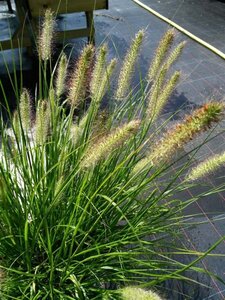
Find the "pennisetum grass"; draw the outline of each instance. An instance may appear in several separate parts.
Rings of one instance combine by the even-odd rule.
[[[173,43],[175,36],[175,31],[172,29],[167,31],[161,40],[156,51],[154,59],[153,59],[148,72],[148,80],[151,81],[155,79],[161,67],[163,62],[169,51]]]
[[[22,125],[24,129],[25,130],[29,130],[31,127],[31,119],[32,117],[31,104],[32,106],[31,102],[30,95],[27,89],[24,89],[22,93],[21,92],[20,102],[20,106],[19,108],[21,120]]]
[[[157,294],[151,291],[146,291],[137,287],[126,287],[121,290],[122,298],[125,300],[134,300],[138,299],[145,300],[163,300]]]
[[[105,44],[99,48],[97,59],[96,59],[93,72],[92,75],[90,87],[90,90],[92,95],[96,95],[102,80],[102,78],[104,75],[104,74],[106,66],[107,45]]]
[[[44,144],[47,139],[50,123],[50,113],[49,108],[50,110],[49,104],[47,100],[40,100],[38,104],[36,116],[35,133],[36,138],[36,142],[39,144]]]
[[[191,169],[189,173],[186,177],[186,180],[189,181],[194,181],[202,178],[211,173],[213,173],[222,166],[224,165],[225,161],[225,154],[223,151],[223,153],[215,155],[207,159],[200,163],[195,167]]]
[[[183,43],[169,53],[175,35],[174,31],[167,32],[160,43],[148,73],[145,84],[147,93],[141,92],[136,102],[131,103],[132,93],[127,93],[132,82],[132,73],[144,35],[143,30],[137,34],[127,55],[121,70],[117,90],[113,90],[111,76],[116,66],[116,60],[108,61],[108,52],[106,44],[96,50],[91,44],[85,47],[72,72],[67,75],[67,55],[62,54],[51,76],[51,80],[46,83],[47,77],[46,61],[51,59],[52,34],[47,37],[46,32],[52,32],[54,21],[52,12],[48,11],[43,25],[39,48],[44,50],[39,55],[43,78],[41,80],[45,87],[35,98],[35,107],[31,106],[30,95],[27,90],[16,91],[21,95],[17,110],[12,115],[9,110],[10,128],[1,119],[0,204],[0,290],[1,299],[39,300],[44,299],[54,300],[117,299],[129,300],[134,299],[159,300],[161,296],[140,287],[158,288],[163,281],[174,278],[184,280],[189,280],[184,275],[184,270],[206,272],[196,265],[210,250],[215,248],[221,241],[205,252],[193,252],[176,244],[176,238],[187,218],[182,210],[197,198],[183,201],[173,201],[176,190],[185,189],[189,181],[185,180],[177,187],[175,179],[178,175],[165,178],[165,172],[157,166],[162,163],[168,170],[175,154],[187,142],[219,121],[225,107],[220,102],[210,102],[195,111],[182,122],[166,132],[155,144],[151,138],[151,118],[158,118],[180,76],[178,71],[166,80],[169,67],[180,54],[183,47]],[[102,119],[101,103],[107,91],[111,99],[115,94],[120,101],[110,104]],[[201,168],[211,170],[224,160],[224,156],[213,158],[199,168],[197,174],[201,174]],[[180,261],[179,256],[188,255],[193,261],[187,265]],[[90,103],[86,108],[78,109],[87,97]],[[197,176],[193,169],[188,175],[189,180]],[[67,97],[66,101],[59,101],[63,94]],[[147,141],[151,146],[146,153]],[[165,191],[159,191],[162,183]],[[148,115],[155,111],[155,117]]]
[[[39,58],[44,61],[47,61],[51,59],[52,55],[52,45],[54,32],[55,22],[54,16],[53,12],[49,9],[47,9],[45,13],[45,17],[40,32],[38,46],[38,50]]]
[[[81,162],[81,168],[89,168],[94,166],[101,160],[111,153],[122,144],[127,141],[138,131],[140,125],[140,121],[138,120],[134,120],[122,126],[123,127],[118,128],[112,133],[107,136],[103,137],[101,141],[96,145],[97,144],[90,145],[90,149],[87,149],[87,153],[85,153],[84,158]]]
[[[65,53],[62,53],[57,70],[57,74],[55,82],[55,92],[57,97],[59,98],[63,93],[65,89],[65,85],[67,72],[67,63],[68,65],[67,56],[66,57]]]
[[[152,88],[152,93],[149,98],[147,110],[147,118],[153,122],[158,118],[162,111],[164,107],[175,88],[180,78],[180,72],[176,71],[171,77],[165,84],[163,87],[161,81],[161,76],[159,77],[155,83],[153,90]],[[161,74],[163,78],[164,74],[163,70]]]
[[[177,124],[174,128],[167,131],[164,135],[156,144],[152,146],[152,149],[146,157],[139,161],[135,167],[133,172],[137,172],[143,169],[150,164],[157,165],[166,161],[172,158],[177,151],[186,143],[194,138],[198,134],[209,129],[213,122],[217,122],[222,116],[224,112],[224,105],[219,102],[211,102],[194,111],[191,115],[187,116],[183,122],[179,124]],[[162,91],[162,95],[166,91]]]
[[[138,57],[139,52],[143,39],[144,35],[144,31],[140,30],[136,35],[127,53],[121,68],[118,79],[117,87],[116,91],[115,96],[118,100],[120,100],[127,96],[129,88],[130,81],[132,77],[132,73],[133,73],[136,61]]]
[[[83,51],[79,59],[76,67],[71,77],[71,80],[70,87],[68,95],[68,99],[70,103],[73,108],[77,108],[84,100],[86,95],[85,96],[85,91],[86,91],[85,87],[87,84],[87,78],[88,72],[90,67],[94,52],[94,49],[92,45],[87,45],[83,50]]]

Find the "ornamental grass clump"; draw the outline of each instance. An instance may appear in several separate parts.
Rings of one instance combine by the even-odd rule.
[[[148,77],[141,84],[147,86],[133,99],[132,90],[128,97],[126,84],[126,97],[118,101],[114,97],[113,80],[112,73],[116,66],[116,60],[109,61],[107,46],[103,45],[99,50],[90,45],[85,47],[71,73],[67,71],[67,58],[64,53],[52,68],[51,80],[47,80],[47,63],[40,57],[42,87],[29,96],[26,90],[17,91],[21,96],[18,100],[17,110],[9,115],[11,128],[1,120],[0,183],[0,271],[3,277],[0,283],[0,299],[42,300],[130,299],[161,299],[158,295],[150,290],[162,289],[162,283],[168,279],[187,280],[184,271],[188,270],[209,273],[196,264],[212,249],[196,252],[175,242],[183,227],[192,222],[183,213],[183,209],[198,198],[174,201],[175,191],[188,188],[185,180],[177,187],[175,179],[177,174],[166,177],[166,186],[161,180],[165,176],[165,172],[159,169],[157,163],[163,161],[167,172],[176,151],[185,143],[207,129],[220,119],[224,106],[218,102],[211,102],[198,109],[168,132],[157,143],[153,144],[151,121],[146,115],[146,109],[156,73],[164,68],[166,72],[164,79],[167,87],[170,81],[164,64],[175,33],[169,30],[161,50],[157,50],[158,59],[154,60],[150,86]],[[170,94],[170,88],[159,90],[160,112]],[[180,260],[185,254],[193,260],[187,265]],[[102,112],[102,103],[107,98],[109,102]],[[151,171],[141,172],[146,169],[145,159]],[[129,59],[129,73],[134,62]],[[166,291],[160,291],[159,295],[164,295],[166,300]],[[139,41],[134,55],[138,55]],[[150,143],[151,149],[146,153],[146,148]],[[80,105],[87,99],[88,105]],[[133,78],[128,75],[130,85]],[[142,30],[138,35],[143,38]],[[216,248],[220,240],[211,249]],[[160,132],[157,128],[154,135]],[[33,97],[32,105],[29,97]]]

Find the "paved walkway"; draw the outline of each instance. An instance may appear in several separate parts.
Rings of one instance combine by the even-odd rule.
[[[180,84],[179,84],[165,109],[165,114],[172,113],[182,106],[181,119],[185,112],[197,107],[206,101],[214,99],[223,101],[225,93],[225,65],[224,60],[205,48],[181,33],[177,32],[177,41],[186,40],[187,44],[181,57],[178,62],[174,65],[174,69],[181,70],[183,76]],[[109,11],[97,12],[95,18],[96,22],[96,33],[97,45],[103,41],[107,40],[110,46],[110,52],[111,56],[119,56],[122,61],[124,53],[127,49],[131,39],[140,28],[146,28],[146,35],[143,47],[139,61],[139,66],[137,74],[137,81],[139,76],[138,72],[141,71],[142,74],[146,74],[150,62],[159,40],[168,28],[168,25],[137,5],[132,0],[111,0]],[[225,148],[225,140],[220,137],[217,141],[213,141],[208,148],[201,152],[201,156],[210,152],[218,153]],[[222,211],[225,209],[224,198],[218,208]],[[223,121],[219,129],[224,129]],[[151,0],[144,0],[150,4]],[[153,4],[156,1],[152,0]]]
[[[110,11],[99,11],[95,13],[96,35],[97,46],[105,40],[109,42],[110,56],[117,56],[122,60],[125,52],[130,44],[131,39],[139,29],[146,28],[146,35],[143,48],[140,56],[138,68],[136,74],[137,81],[139,72],[146,74],[149,64],[159,40],[168,28],[168,25],[138,6],[131,0],[109,0],[110,4]],[[176,41],[187,40],[187,45],[182,56],[178,62],[174,65],[174,69],[180,69],[183,75],[181,82],[175,91],[164,112],[166,115],[175,111],[182,106],[182,113],[178,116],[182,118],[184,112],[197,107],[206,101],[212,99],[224,99],[225,91],[225,64],[223,60],[205,48],[178,32]],[[180,25],[192,26],[195,34],[198,28],[202,38],[208,37],[208,41],[216,42],[222,50],[225,39],[224,29],[225,21],[225,4],[221,2],[211,0],[144,0],[144,2],[160,12],[165,13],[167,17],[173,16],[175,21],[180,22]],[[225,209],[225,194],[221,194],[203,199],[199,204],[201,206],[195,206],[187,213],[214,213],[212,218],[208,219],[209,225],[199,227],[186,234],[187,243],[197,248],[206,249],[221,236],[225,234],[225,221],[220,221],[219,223],[215,221],[215,213],[222,214]],[[200,296],[189,298],[200,300],[216,300],[225,299],[220,291],[224,287],[218,286],[213,282],[213,291],[209,297],[210,293],[203,290]],[[201,152],[201,157],[210,153],[216,153],[225,148],[224,139],[220,137]],[[209,268],[222,277],[225,263],[221,258],[216,261],[207,260],[204,267]],[[28,87],[30,83],[32,62],[27,56],[25,51],[23,52],[24,66],[24,82]],[[8,22],[6,18],[8,14],[3,14],[0,18],[0,31],[3,35],[3,39],[7,37]],[[3,84],[7,84],[8,80],[5,73],[3,56],[0,55],[0,74]],[[12,69],[12,51],[4,51],[4,57]],[[74,40],[75,49],[79,49],[84,40]],[[13,51],[15,63],[19,68],[18,51]],[[8,89],[9,97],[13,106],[15,102],[12,93],[12,89]],[[82,16],[76,21],[79,26],[85,21],[84,16]],[[68,17],[69,23],[69,28],[73,24],[74,16]],[[184,298],[173,295],[170,299],[177,300],[183,300]],[[0,14],[7,7],[0,2]],[[224,253],[225,244],[222,244],[218,251]],[[15,26],[16,22],[14,17],[9,20]],[[215,184],[213,175],[209,182]],[[204,14],[200,15],[201,3]],[[206,12],[214,16],[209,18]],[[218,23],[214,26],[212,30],[212,23]],[[225,129],[223,123],[221,128]],[[184,199],[188,195],[183,195]],[[187,29],[191,30],[191,26]]]
[[[166,17],[174,21],[183,27],[204,40],[209,43],[218,48],[225,53],[225,0],[160,0],[142,0],[142,2],[150,6]]]
[[[179,105],[183,104],[195,106],[200,104],[211,98],[223,99],[225,90],[225,65],[222,59],[200,45],[183,35],[178,33],[177,37],[177,41],[183,40],[187,40],[187,45],[181,58],[174,68],[179,69],[183,72],[183,79],[172,99],[173,104],[171,109],[177,108]],[[113,41],[118,49],[117,53],[122,54],[129,44],[131,37],[141,28],[147,28],[147,33],[140,61],[141,70],[144,74],[147,69],[149,61],[153,55],[154,51],[159,39],[168,28],[168,25],[138,6],[130,0],[110,0],[110,12],[102,12],[102,16],[98,13],[96,17],[97,41],[99,42],[106,38]],[[154,0],[145,0],[146,3],[152,3],[157,2]],[[103,15],[106,13],[113,17],[113,19]],[[224,34],[224,40],[225,35],[222,30],[220,35]],[[159,2],[164,4],[164,0]],[[117,52],[112,50],[112,52]],[[225,17],[224,24],[225,26]]]
[[[177,88],[165,110],[166,115],[175,111],[180,107],[183,107],[180,118],[182,118],[184,112],[197,107],[208,100],[213,99],[221,100],[224,99],[225,89],[225,64],[223,60],[202,46],[182,34],[177,32],[177,42],[183,40],[187,40],[187,45],[182,56],[174,66],[174,69],[179,69],[184,74],[181,82]],[[95,18],[96,22],[97,42],[99,45],[105,39],[109,42],[111,55],[119,55],[122,59],[125,51],[128,47],[131,39],[140,28],[146,28],[146,36],[143,49],[140,57],[138,70],[145,74],[158,42],[160,38],[168,28],[168,25],[140,7],[130,0],[111,0],[109,12],[97,12]],[[198,205],[194,205],[186,212],[190,214],[198,213],[203,216],[197,221],[205,221],[208,222],[191,230],[183,234],[189,249],[200,249],[205,250],[223,235],[225,235],[225,220],[216,221],[215,212],[222,215],[225,210],[225,193],[207,197],[201,200]],[[177,292],[172,292],[169,299],[178,300],[190,299],[193,300],[218,300],[225,299],[225,295],[224,286],[219,284],[212,279],[209,281],[203,275],[198,278],[194,278],[212,287],[212,290],[197,287],[193,284],[191,289],[184,285],[177,284],[173,282],[168,284],[168,288]],[[150,5],[155,4],[154,8],[163,7],[166,12],[169,7],[176,9],[178,4],[185,2],[184,11],[190,3],[194,11],[194,3],[209,3],[208,0],[189,1],[175,0],[145,0],[144,2]],[[212,259],[207,258],[200,266],[208,270],[212,270],[225,280],[224,268],[221,269],[221,265],[225,266],[225,262],[224,258]],[[225,149],[225,139],[220,137],[202,149],[199,159],[210,154],[219,152]],[[225,37],[223,29],[225,24],[225,16],[224,21],[220,20],[222,24],[218,33],[225,41]],[[225,242],[217,249],[217,253],[225,254]],[[202,25],[210,23],[206,14],[201,19]],[[215,33],[207,31],[210,37],[221,40]],[[209,178],[209,184],[217,184],[214,179],[215,174]],[[194,26],[198,25],[193,20],[194,16],[190,13],[190,22]],[[222,10],[218,8],[211,12],[212,15],[216,12],[222,15]],[[183,199],[190,198],[190,194],[182,194]],[[222,121],[220,129],[225,129],[224,123]],[[216,175],[223,175],[224,169]],[[225,4],[215,2],[216,5],[221,5],[225,6]],[[182,292],[187,293],[187,297],[181,294]],[[214,15],[214,22],[217,16]],[[200,9],[200,4],[196,6]]]

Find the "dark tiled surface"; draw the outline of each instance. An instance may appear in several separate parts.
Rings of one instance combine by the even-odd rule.
[[[155,0],[143,0],[142,2],[148,5],[163,15],[167,17],[199,37],[218,48],[222,51],[225,51],[225,0],[161,0],[163,1]]]
[[[211,99],[224,99],[225,87],[225,65],[223,60],[208,50],[182,34],[177,33],[177,42],[183,40],[187,40],[187,45],[182,56],[173,68],[180,69],[183,74],[181,82],[174,93],[165,109],[166,114],[173,112],[182,106],[182,111],[188,111]],[[99,45],[103,39],[109,40],[111,55],[119,54],[122,60],[124,52],[127,48],[131,37],[141,28],[146,28],[146,36],[139,62],[139,66],[143,74],[146,73],[149,63],[153,55],[159,39],[168,28],[167,24],[161,21],[129,0],[110,0],[110,12],[102,12],[97,14],[96,18],[97,40]],[[205,250],[220,237],[225,234],[225,224],[224,220],[217,222],[212,219],[217,215],[223,214],[225,210],[225,202],[224,193],[220,193],[212,196],[205,197],[200,200],[198,204],[192,205],[186,213],[191,215],[198,214],[202,216],[202,221],[206,221],[206,225],[202,225],[184,233],[189,249],[200,249]],[[211,286],[212,290],[203,289],[200,293],[198,288],[197,293],[192,299],[203,300],[216,300],[225,299],[224,286],[219,284],[212,280],[200,278],[199,280]],[[219,153],[225,149],[225,140],[220,137],[209,143],[208,147],[203,147],[198,154],[198,160],[201,160],[208,155],[214,153]],[[225,265],[224,258],[218,258],[213,261],[209,258],[199,265],[205,269],[212,270],[224,279],[224,274],[221,268],[221,264]],[[215,42],[219,40],[222,46],[225,36],[220,39],[219,36],[223,36],[222,20],[217,33],[213,32]],[[182,195],[183,200],[187,199],[196,192],[200,193],[201,189],[196,190],[192,190]],[[206,180],[212,186],[219,183],[215,179],[215,174]],[[224,254],[225,243],[217,249],[219,253]],[[203,16],[199,22],[200,25],[199,30],[205,25]],[[194,17],[190,12],[191,19],[190,23],[195,29]],[[174,292],[170,299],[185,299],[185,297],[177,298]],[[224,123],[215,131],[224,130]],[[118,20],[112,19],[105,15],[106,14],[120,19]],[[162,0],[159,4],[163,5],[170,1]],[[190,145],[184,150],[188,150],[196,145]],[[145,0],[150,3],[156,2],[155,0]],[[223,174],[224,170],[223,168],[217,175]],[[173,1],[172,10],[177,2]],[[203,34],[211,35],[208,31]],[[204,135],[200,140],[204,141]],[[113,47],[115,43],[117,50]]]
[[[168,28],[168,25],[135,4],[130,0],[110,0],[110,7],[109,11],[99,11],[95,13],[96,36],[97,46],[106,40],[109,44],[110,57],[116,56],[122,61],[131,39],[140,28],[146,28],[146,35],[142,51],[139,60],[139,64],[135,74],[135,79],[138,80],[139,72],[145,75],[147,71],[149,64],[159,40]],[[199,105],[212,98],[219,99],[223,99],[225,92],[225,65],[222,59],[200,45],[183,35],[178,33],[176,38],[178,42],[182,40],[187,40],[187,45],[182,56],[174,66],[174,69],[180,69],[183,74],[181,82],[173,94],[165,110],[165,118],[167,114],[175,111],[182,106],[182,113],[177,116],[174,120],[183,116],[185,111],[198,107]],[[201,0],[189,1],[191,0],[161,0],[161,2],[154,0],[145,0],[145,3],[149,4],[156,9],[162,9],[173,17],[178,10],[183,6],[183,12],[176,14],[180,19],[181,24],[185,20],[186,24],[190,22],[190,27],[197,30],[209,38],[213,32],[212,40],[222,49],[225,38],[224,29],[225,15],[225,4],[217,1]],[[225,209],[225,204],[224,195],[221,194],[214,197],[208,197],[201,200],[198,206],[193,206],[191,210],[187,212],[192,214],[201,213],[208,213],[205,220],[209,220],[207,227],[202,226],[200,233],[193,228],[190,237],[197,249],[201,246],[206,250],[208,246],[204,238],[205,233],[213,237],[212,241],[216,240],[221,234],[225,234],[224,225],[224,221],[217,222],[215,229],[211,224],[211,219],[206,219],[213,213],[222,214]],[[5,51],[0,54],[0,75],[8,93],[8,98],[11,103],[15,103],[12,89],[11,89],[4,65],[4,59],[8,64],[11,71],[13,68],[13,59],[18,70],[19,68],[19,53],[16,49],[15,51]],[[30,79],[31,75],[35,74],[35,65],[33,60],[29,58],[25,50],[22,52],[23,58],[23,65],[25,80],[25,85],[29,87],[33,84]],[[199,160],[213,152],[217,153],[225,149],[225,140],[221,138],[215,141],[211,142],[208,147],[203,148],[199,154]],[[1,39],[7,38],[8,19],[9,15],[1,13],[6,7],[0,1],[0,27]],[[84,16],[71,16],[60,21],[60,26],[64,26],[64,22],[68,21],[68,28],[74,25],[75,20],[78,27],[84,22]],[[196,15],[193,8],[195,3],[199,10],[201,5],[196,3],[202,3],[204,10],[208,12],[212,17],[208,18],[206,14],[201,15],[196,22]],[[202,298],[195,298],[198,300],[219,300],[225,298],[217,294],[216,286],[213,286],[216,295]],[[76,51],[80,49],[85,40],[73,40],[72,43]],[[213,267],[215,271],[222,277],[221,262],[217,261]],[[217,24],[212,28],[210,27],[215,19],[215,12],[218,19]],[[15,27],[16,20],[12,17],[9,22]],[[210,183],[215,184],[214,176],[212,176]],[[182,199],[187,199],[190,195],[185,194]],[[222,123],[220,130],[225,129]],[[216,12],[215,7],[221,7]],[[189,150],[189,146],[184,150]],[[210,6],[205,5],[207,2]],[[224,15],[224,23],[222,19]],[[186,233],[188,237],[190,233]]]
[[[127,0],[122,1],[118,0],[111,0],[110,5],[109,15],[116,18],[120,18],[120,20],[115,20],[105,16],[105,12],[97,13],[96,19],[97,37],[98,43],[104,39],[114,42],[118,48],[116,52],[111,46],[112,54],[117,52],[121,56],[127,48],[131,37],[141,28],[147,28],[145,41],[140,60],[141,71],[145,73],[148,66],[148,61],[152,58],[159,39],[168,28],[168,25],[146,11],[142,9],[131,1]],[[186,96],[186,104],[190,105],[200,104],[212,97],[220,99],[224,97],[225,65],[222,59],[211,52],[207,49],[196,43],[178,32],[177,37],[177,42],[181,40],[186,40],[187,44],[182,56],[173,68],[181,70],[183,74],[182,81],[175,93],[177,98],[181,97],[182,101]],[[161,1],[157,7],[166,5],[170,1]],[[157,4],[155,0],[147,0],[144,2],[149,3]],[[224,33],[220,30],[221,35]]]

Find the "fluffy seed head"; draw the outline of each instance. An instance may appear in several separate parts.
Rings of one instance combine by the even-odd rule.
[[[202,162],[192,169],[186,177],[186,181],[194,181],[204,177],[209,174],[214,172],[223,165],[225,164],[225,152],[224,152],[221,154],[215,155],[206,160]]]
[[[117,60],[116,59],[112,59],[104,72],[102,76],[101,81],[98,87],[98,90],[96,90],[96,93],[92,95],[92,100],[97,104],[99,104],[104,96],[107,90],[107,87],[109,87],[110,79],[116,66],[117,62]]]
[[[153,145],[152,149],[146,157],[138,162],[134,169],[133,174],[138,172],[150,164],[155,166],[161,163],[170,159],[176,152],[178,150],[183,147],[184,144],[193,139],[196,135],[209,129],[213,122],[218,122],[223,114],[224,109],[224,105],[219,102],[211,102],[204,105],[200,108],[195,110],[192,114],[186,117],[183,122],[178,124],[172,129],[167,131],[164,136],[157,144]]]
[[[97,116],[95,121],[93,124],[91,139],[92,141],[97,142],[97,141],[105,136],[106,136],[107,132],[108,132],[107,128],[109,117],[109,112],[101,110],[101,111]]]
[[[23,89],[22,93],[20,97],[20,101],[19,108],[22,125],[24,130],[27,131],[31,126],[31,102],[30,95],[27,89]]]
[[[100,48],[97,57],[94,67],[94,68],[91,80],[90,89],[91,95],[95,96],[97,92],[101,83],[103,75],[105,70],[106,64],[106,57],[108,49],[106,44],[103,44],[102,48],[101,46]]]
[[[115,94],[115,98],[118,99],[122,99],[127,96],[128,91],[130,84],[135,65],[144,36],[144,31],[140,30],[136,35],[127,53],[121,68],[118,79],[117,89]]]
[[[80,125],[74,124],[71,125],[70,133],[70,137],[73,144],[74,145],[76,145],[80,138],[82,134],[83,130],[84,129],[78,126]]]
[[[49,93],[48,98],[51,105],[53,105],[55,103],[56,93],[54,88],[52,86],[49,90]]]
[[[157,294],[151,291],[147,291],[143,289],[136,287],[126,287],[120,290],[121,292],[122,300],[163,300]]]
[[[80,124],[72,124],[70,132],[70,136],[73,144],[76,145],[77,143],[80,139],[81,138],[86,125],[88,117],[88,113],[86,113],[82,118],[79,123]]]
[[[55,83],[56,95],[58,97],[60,97],[64,91],[65,86],[64,86],[67,73],[67,67],[68,61],[65,53],[63,53],[60,59],[57,71],[57,75]]]
[[[114,130],[115,131],[109,134],[109,135],[105,137],[98,143],[90,146],[82,162],[81,163],[81,169],[87,169],[93,167],[101,160],[109,155],[110,153],[121,145],[134,135],[134,134],[138,129],[140,125],[140,121],[138,120],[134,120],[130,122]]]
[[[39,42],[38,46],[38,50],[39,58],[44,61],[46,61],[50,59],[52,54],[52,48],[53,36],[55,24],[55,20],[53,12],[49,9],[48,8],[45,12],[43,23],[40,31]]]
[[[37,144],[42,144],[47,140],[48,132],[49,134],[50,120],[50,108],[49,104],[47,100],[42,100],[40,101],[39,101],[37,110],[36,115],[35,133],[36,139]]]
[[[206,131],[210,127],[213,122],[217,122],[223,111],[225,107],[221,103],[217,102],[213,102],[206,104],[200,108],[195,110],[191,115],[187,116],[183,122],[176,125],[173,129],[168,131],[165,135],[154,148],[150,155],[151,159],[154,163],[158,163],[163,160],[170,158],[176,151],[178,149],[179,149],[186,143],[194,138],[196,134]]]
[[[157,77],[154,82],[151,88],[150,93],[148,99],[148,104],[146,112],[146,117],[151,116],[151,112],[153,111],[154,113],[157,102],[159,96],[162,91],[163,86],[167,72],[167,68],[163,67],[157,75]]]
[[[168,72],[171,66],[177,59],[181,54],[186,42],[181,42],[170,54],[165,63],[160,67],[161,61],[158,66],[159,68],[154,74],[154,80],[150,92],[148,102],[148,107],[146,113],[148,120],[154,121],[159,115],[170,96],[179,80],[180,76],[180,72],[175,72],[171,78],[165,83],[164,83]],[[151,79],[153,79],[153,75]]]
[[[18,135],[20,131],[20,123],[19,114],[17,110],[15,110],[15,112],[13,114],[13,121],[12,119],[13,127],[14,131],[16,135]]]
[[[54,206],[58,205],[63,199],[64,194],[63,191],[63,185],[65,184],[65,180],[64,176],[61,176],[58,180],[55,185],[54,194]]]
[[[168,100],[176,86],[180,78],[180,72],[176,71],[162,88],[161,91],[158,91],[158,96],[157,98],[153,97],[149,99],[149,102],[147,112],[148,120],[149,118],[152,122],[156,120],[160,114]],[[155,87],[158,88],[158,86]]]
[[[179,44],[178,45],[178,46],[174,48],[167,59],[165,63],[166,68],[169,70],[169,69],[173,64],[180,56],[181,55],[184,48],[186,44],[186,42],[184,41]]]
[[[86,87],[88,71],[92,61],[94,52],[94,49],[92,45],[87,45],[83,50],[79,59],[75,70],[72,76],[71,80],[71,84],[68,96],[69,101],[72,107],[75,108],[84,100],[86,92]]]
[[[175,32],[172,28],[172,30],[167,31],[161,40],[158,46],[154,57],[149,69],[148,74],[148,80],[150,81],[154,80],[159,70],[161,65],[167,54],[174,40],[175,36]]]

